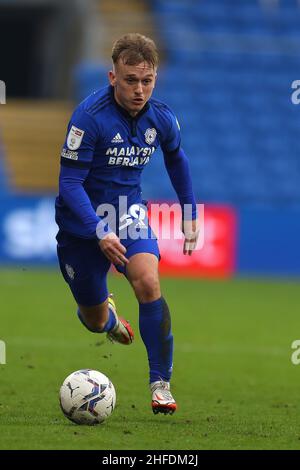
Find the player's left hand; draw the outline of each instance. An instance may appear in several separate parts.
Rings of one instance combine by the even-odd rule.
[[[188,220],[190,221],[184,220],[182,222],[182,231],[185,237],[183,249],[183,253],[184,255],[188,254],[190,256],[196,248],[200,230],[198,218],[194,220]]]

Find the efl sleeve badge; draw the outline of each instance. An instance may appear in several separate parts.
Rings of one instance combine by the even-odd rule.
[[[79,148],[82,141],[84,135],[84,131],[74,126],[72,126],[69,132],[67,139],[67,145],[70,150],[76,150]]]

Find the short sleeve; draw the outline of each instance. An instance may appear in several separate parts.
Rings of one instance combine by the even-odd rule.
[[[93,117],[83,109],[77,108],[73,114],[68,125],[67,133],[61,154],[61,164],[64,166],[70,166],[80,168],[90,168],[93,158],[95,146],[99,136],[99,131],[97,123]]]
[[[165,140],[162,142],[161,147],[163,151],[168,153],[173,151],[179,148],[181,141],[181,139],[180,126],[176,117],[173,112],[169,109],[168,108],[167,114],[169,125],[168,129],[166,131]]]

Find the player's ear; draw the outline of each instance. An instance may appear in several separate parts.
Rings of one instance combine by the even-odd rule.
[[[116,76],[114,72],[115,71],[110,70],[112,71],[109,71],[108,75],[109,81],[112,86],[114,86],[116,81]]]
[[[153,88],[155,88],[157,79],[157,71],[155,71],[154,79],[154,83]]]

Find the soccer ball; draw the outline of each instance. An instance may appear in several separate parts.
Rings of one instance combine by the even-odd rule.
[[[115,408],[116,400],[116,396],[115,389],[111,381],[101,372],[89,369],[75,371],[67,377],[61,386],[59,395],[61,408],[65,416],[72,421],[79,424],[93,425],[103,423],[111,414]]]

